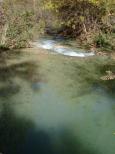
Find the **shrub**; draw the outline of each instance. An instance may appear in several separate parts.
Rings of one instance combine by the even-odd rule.
[[[40,19],[37,18],[37,12],[36,14],[32,6],[33,5],[29,5],[25,3],[22,5],[21,2],[22,1],[17,1],[14,3],[10,3],[10,2],[5,0],[3,4],[2,3],[2,8],[4,8],[2,12],[3,15],[1,16],[4,16],[5,20],[4,20],[5,22],[1,25],[1,22],[0,25],[1,27],[2,25],[2,30],[0,30],[1,37],[0,40],[2,46],[7,46],[10,48],[19,48],[28,47],[29,45],[30,39],[31,41],[34,37],[34,35],[38,35],[42,33],[43,33],[44,26],[44,22]],[[24,8],[23,5],[24,5],[26,6]]]
[[[95,37],[94,42],[95,43],[97,47],[105,47],[109,45],[109,41],[108,43],[106,36],[104,34],[100,34]]]
[[[95,43],[96,47],[101,48],[105,49],[103,50],[111,51],[115,49],[114,41],[113,40],[113,36],[109,34],[106,34],[103,33],[96,35],[94,39],[94,45]]]
[[[1,44],[0,44],[0,50],[5,51],[10,49],[6,46]]]

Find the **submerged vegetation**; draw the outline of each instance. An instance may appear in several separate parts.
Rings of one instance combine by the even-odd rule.
[[[19,0],[15,0],[7,1],[9,0],[4,0],[0,2],[0,48],[17,48],[28,47],[31,40],[46,32],[51,34],[55,34],[61,36],[69,38],[74,38],[84,45],[91,48],[102,48],[103,50],[112,51],[115,49],[114,43],[115,41],[115,9],[114,11],[115,3],[113,0],[79,0],[62,0],[60,3],[60,0],[22,0],[24,1]]]

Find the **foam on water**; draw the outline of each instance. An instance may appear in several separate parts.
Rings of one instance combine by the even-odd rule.
[[[42,39],[42,40],[34,42],[33,44],[34,46],[49,50],[53,51],[60,54],[67,56],[78,57],[84,57],[91,56],[95,55],[94,52],[84,52],[83,50],[75,48],[74,49],[65,45],[61,45],[59,41],[51,40],[52,39],[46,40],[48,39]]]

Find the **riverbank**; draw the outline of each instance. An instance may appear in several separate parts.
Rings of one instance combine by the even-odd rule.
[[[85,46],[81,46],[78,41],[76,44],[76,41],[56,39],[52,39],[52,37],[49,37],[49,36],[44,39],[39,39],[38,41],[34,42],[30,42],[30,44],[29,48],[15,49],[13,49],[1,51],[1,56],[0,61],[4,63],[10,55],[25,53],[30,54],[32,57],[32,53],[33,54],[40,58],[39,59],[43,60],[42,59],[49,57],[49,55],[56,56],[63,56],[65,60],[66,59],[71,59],[75,60],[82,59],[91,59],[95,57],[104,57],[112,59],[110,60],[115,60],[115,53],[113,52],[106,52],[100,51],[95,48],[92,47],[91,49],[85,48]]]
[[[53,36],[49,35],[45,35],[43,38],[42,36],[43,40],[40,38],[34,42],[29,42],[28,47],[26,48],[21,48],[17,49],[13,48],[0,47],[0,53],[6,54],[10,52],[11,51],[18,51],[16,50],[24,51],[26,49],[30,50],[33,49],[35,51],[39,50],[39,53],[48,54],[47,51],[48,53],[47,49],[50,50],[55,50],[55,53],[53,52],[51,53],[54,54],[56,54],[56,52],[62,53],[69,56],[67,52],[64,51],[67,50],[67,47],[69,51],[70,49],[71,51],[71,47],[75,49],[76,48],[77,50],[73,53],[70,54],[71,57],[75,56],[75,57],[79,56],[83,57],[82,56],[86,57],[89,52],[89,57],[90,55],[93,56],[93,55],[100,56],[108,56],[112,58],[113,59],[115,59],[115,51],[107,51],[103,48],[97,48],[93,46],[88,46],[83,43],[79,42],[81,41],[77,39],[78,40],[72,39],[67,39],[63,37],[59,37],[57,34],[57,37],[52,35]],[[78,55],[76,54],[78,49],[83,50],[87,52],[86,55]],[[41,40],[41,45],[40,43]],[[56,43],[57,40],[57,45]],[[70,45],[70,48],[68,48],[69,47]],[[44,50],[45,49],[47,50]]]
[[[10,55],[16,55],[14,54],[19,55],[22,53],[26,53],[31,55],[32,57],[32,53],[34,55],[37,55],[37,59],[38,58],[42,59],[48,57],[48,55],[54,55],[54,58],[57,54],[59,57],[59,54],[54,52],[49,52],[48,50],[36,47],[29,47],[31,48],[26,48],[9,50],[1,51],[0,56],[1,54],[0,61],[0,62],[4,62]],[[69,59],[67,58],[75,60],[78,59],[93,59],[95,57],[101,57],[99,58],[103,57],[110,58],[113,62],[115,59],[115,54],[114,52],[112,53],[95,52],[95,55],[90,57],[84,57],[86,58],[82,57],[77,57],[69,56],[71,57],[66,56],[62,56],[66,59]]]

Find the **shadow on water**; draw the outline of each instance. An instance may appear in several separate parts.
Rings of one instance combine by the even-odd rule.
[[[36,68],[34,63],[26,62],[24,62],[24,63],[12,65],[13,66],[5,66],[0,68],[0,104],[1,108],[0,113],[0,151],[4,154],[16,154],[21,153],[23,154],[36,153],[36,151],[44,154],[49,152],[51,154],[51,150],[49,136],[43,131],[35,128],[35,127],[34,123],[30,120],[25,119],[24,117],[22,118],[18,117],[15,113],[12,105],[16,102],[13,102],[11,96],[12,96],[20,92],[21,85],[17,84],[14,79],[17,76],[24,79],[29,81],[30,83],[35,81],[33,80],[39,80],[39,75],[34,73]],[[36,76],[36,78],[33,77]]]
[[[31,120],[27,119],[23,117],[18,117],[15,112],[14,112],[12,99],[9,96],[8,100],[7,98],[3,100],[0,115],[0,151],[4,154],[37,154],[85,154],[95,154],[94,152],[88,149],[81,144],[83,143],[79,141],[79,138],[76,138],[72,132],[67,131],[66,128],[62,128],[63,131],[59,132],[55,132],[56,138],[52,137],[53,136],[51,132],[52,131],[47,132],[39,127],[39,126],[34,125],[36,124]],[[14,93],[11,94],[14,95]],[[58,137],[58,142],[57,140]]]
[[[36,152],[42,154],[52,154],[52,149],[50,143],[50,139],[49,135],[40,129],[35,127],[35,124],[30,120],[23,117],[18,117],[14,111],[13,106],[16,103],[12,101],[12,96],[20,92],[20,85],[17,85],[13,79],[9,79],[9,77],[13,77],[12,76],[12,68],[4,68],[8,71],[2,71],[2,75],[6,77],[7,73],[9,73],[9,76],[7,76],[7,78],[9,81],[4,86],[0,88],[0,104],[1,108],[0,113],[0,152],[4,154],[33,154],[31,153],[35,154]],[[18,70],[18,75],[20,75],[25,78],[25,71],[24,74],[20,71],[18,69],[19,69],[20,66],[18,64],[18,68],[13,66],[13,72],[15,72],[16,74],[17,70]],[[25,69],[25,65],[20,65],[23,66],[24,66]],[[2,78],[2,82],[3,80],[5,78]]]
[[[3,105],[2,111],[0,115],[0,151],[4,154],[37,154],[84,154],[94,154],[96,153],[92,151],[83,146],[81,142],[77,139],[72,134],[72,132],[66,131],[64,128],[63,131],[57,136],[59,140],[57,143],[57,140],[52,138],[51,133],[45,132],[45,131],[38,128],[35,125],[32,121],[22,118],[17,117],[12,108],[8,103],[7,103]]]
[[[0,67],[0,107],[1,105],[0,114],[0,151],[4,154],[98,154],[100,153],[89,147],[88,143],[83,143],[77,135],[75,135],[72,131],[68,131],[67,127],[63,127],[58,129],[52,133],[50,129],[46,131],[47,128],[44,129],[39,126],[39,120],[37,126],[33,121],[28,118],[18,116],[15,112],[14,107],[15,102],[12,98],[12,96],[20,92],[23,85],[20,85],[17,81],[16,83],[15,77],[18,77],[26,81],[30,84],[34,83],[41,81],[41,77],[38,70],[36,72],[37,67],[39,71],[39,66],[37,66],[31,62],[22,62],[22,63],[4,67]],[[89,93],[91,85],[99,83],[101,75],[99,67],[103,65],[100,64],[95,67],[96,62],[92,64],[90,60],[88,63],[83,62],[79,64],[79,60],[77,63],[68,63],[68,65],[64,66],[63,71],[65,77],[70,79],[70,86],[68,89],[73,92],[71,93],[76,97]],[[35,84],[34,88],[35,89],[37,88]],[[54,74],[54,69],[52,69],[52,70]],[[63,86],[67,86],[64,83]],[[37,86],[40,87],[39,83]],[[76,96],[76,91],[78,92]],[[79,89],[76,87],[79,86]],[[60,72],[55,71],[58,73]]]
[[[15,102],[12,101],[12,96],[20,92],[21,86],[16,83],[13,77],[15,77],[15,74],[24,79],[27,79],[32,82],[31,78],[28,79],[25,74],[27,73],[29,68],[28,63],[24,63],[26,64],[16,65],[12,67],[8,67],[1,70],[0,71],[2,71],[2,74],[0,78],[0,81],[3,81],[8,80],[3,87],[0,88],[0,102],[1,106],[0,117],[0,151],[4,154],[85,154],[96,154],[92,151],[91,151],[82,145],[82,143],[71,133],[73,132],[66,131],[66,127],[61,129],[64,130],[59,133],[55,132],[56,136],[56,138],[51,137],[53,136],[51,132],[50,131],[46,131],[40,128],[39,125],[39,120],[38,122],[38,126],[36,126],[34,122],[24,117],[20,117],[16,114],[14,109],[13,106]],[[34,70],[32,69],[33,74],[34,74]],[[57,140],[58,137],[58,142]]]
[[[52,148],[50,142],[50,138],[48,134],[38,128],[36,129],[34,124],[32,121],[22,118],[17,117],[13,110],[11,106],[7,104],[4,104],[1,114],[0,119],[0,151],[4,154],[35,154],[36,152],[42,154],[52,154]]]
[[[58,153],[55,154],[96,154],[95,150],[90,148],[90,149],[84,145],[83,144],[80,140],[78,136],[77,138],[72,132],[67,130],[68,129],[63,129],[63,130],[60,134],[59,136],[60,138],[59,142],[57,148],[58,146]]]
[[[11,81],[8,82],[10,83],[6,83],[8,84],[0,88],[0,97],[9,97],[19,92],[20,88],[20,86]]]
[[[72,64],[72,68],[74,71],[69,72],[65,73],[67,74],[69,78],[71,77],[73,84],[71,83],[72,88],[73,92],[73,96],[75,93],[75,97],[79,97],[89,93],[95,90],[95,88],[101,88],[108,92],[108,94],[115,94],[115,80],[102,81],[101,78],[104,74],[105,75],[107,70],[111,70],[114,74],[115,70],[115,62],[111,61],[104,59],[106,60],[101,60],[97,58],[93,58],[95,59],[91,59],[87,60],[87,59],[83,61],[82,60],[77,62],[73,62]],[[75,83],[76,81],[76,85]],[[74,87],[76,88],[73,88]]]
[[[29,127],[33,127],[31,126],[33,125],[31,121],[26,120],[16,117],[16,116],[13,111],[11,106],[8,104],[9,102],[8,103],[4,103],[2,109],[2,111],[0,115],[0,151],[4,154],[16,154],[21,146],[22,146],[24,141],[25,135],[26,134]]]
[[[20,83],[19,83],[14,79],[17,77],[21,79],[26,81],[29,84],[33,86],[34,86],[34,83],[37,83],[41,81],[42,80],[40,75],[39,72],[39,67],[36,63],[31,61],[26,61],[28,62],[23,62],[15,64],[10,65],[8,66],[4,64],[3,66],[0,66],[0,96],[3,97],[8,97],[14,94],[18,93],[21,87]],[[36,87],[31,87],[36,90]],[[38,87],[37,85],[37,90],[39,90]]]
[[[33,79],[32,77],[36,75],[38,78],[39,76],[38,72],[37,75],[35,69],[39,67],[33,62],[23,62],[18,64],[14,64],[10,66],[8,66],[0,67],[0,75],[1,73],[0,78],[0,80],[4,81],[9,79],[10,78],[14,78],[12,77],[18,76],[24,79],[27,79],[31,81]],[[39,78],[38,79],[39,81]]]

